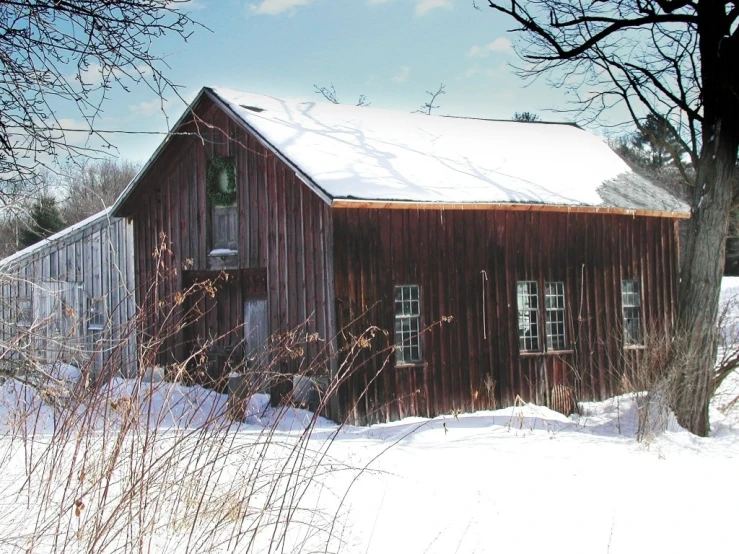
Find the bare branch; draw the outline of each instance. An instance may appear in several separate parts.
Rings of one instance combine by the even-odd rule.
[[[441,83],[438,89],[434,92],[426,91],[426,94],[430,97],[428,101],[422,105],[419,109],[415,110],[414,113],[422,113],[427,115],[431,115],[432,110],[436,109],[440,106],[434,104],[439,96],[446,94],[445,88],[445,84]]]
[[[314,92],[323,96],[323,98],[329,102],[336,104],[340,104],[334,85],[330,83],[329,87],[319,87],[318,85],[314,85]]]
[[[490,7],[513,18],[522,26],[521,30],[535,33],[549,45],[554,53],[548,55],[524,54],[525,58],[536,61],[566,60],[575,58],[583,54],[596,45],[611,36],[625,30],[638,28],[648,25],[654,25],[676,23],[697,23],[695,16],[667,13],[624,19],[584,15],[560,22],[556,17],[554,11],[551,12],[550,25],[552,29],[565,29],[569,27],[575,27],[579,30],[593,26],[597,28],[597,24],[608,23],[604,28],[593,34],[588,33],[587,38],[581,42],[568,44],[558,40],[557,36],[538,23],[525,9],[521,10],[515,0],[511,2],[511,8],[506,8],[492,0],[488,0]]]
[[[0,81],[0,173],[3,184],[7,179],[27,179],[43,167],[54,165],[62,158],[94,155],[113,148],[113,144],[96,131],[103,106],[115,87],[127,91],[132,84],[143,85],[160,98],[167,92],[179,97],[178,88],[163,74],[167,67],[164,58],[152,49],[152,43],[166,35],[174,35],[186,41],[197,24],[181,9],[181,0],[113,0],[102,2],[90,0],[12,0],[0,2],[0,67],[3,77]],[[76,111],[87,134],[71,140],[55,113],[71,109]],[[92,138],[103,146],[92,148]]]
[[[330,84],[329,87],[314,85],[314,92],[323,96],[324,99],[332,103],[336,104],[340,103],[336,90],[333,84]],[[365,94],[360,94],[355,105],[358,107],[367,107],[371,105]]]

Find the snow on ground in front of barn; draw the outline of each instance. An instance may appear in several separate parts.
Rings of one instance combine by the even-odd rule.
[[[739,392],[739,375],[725,381],[711,408],[713,436],[699,439],[678,427],[646,442],[635,441],[637,417],[633,394],[584,405],[582,416],[567,417],[543,407],[530,405],[429,420],[417,418],[363,428],[348,426],[341,428],[319,417],[299,462],[312,466],[295,519],[307,523],[288,543],[286,551],[367,553],[442,554],[509,551],[558,553],[722,552],[735,550],[739,535],[736,530],[739,515],[739,405],[726,409]],[[165,445],[176,436],[188,441],[203,440],[210,431],[190,437],[186,434],[214,425],[212,434],[232,441],[223,473],[213,477],[229,484],[241,479],[259,443],[260,473],[291,457],[291,448],[299,443],[313,414],[293,408],[277,414],[262,395],[251,399],[245,423],[224,424],[220,415],[226,404],[225,396],[202,388],[160,383],[140,385],[136,426],[161,430],[155,439]],[[0,475],[0,552],[24,551],[30,540],[22,535],[37,498],[13,498],[25,477],[25,465],[32,448],[43,449],[57,425],[58,411],[37,390],[7,379],[0,390]],[[182,522],[165,525],[141,549],[148,552],[184,552],[190,528]],[[121,409],[100,410],[88,419],[97,434],[106,426],[122,425]],[[114,404],[137,396],[133,381],[115,380],[107,391]],[[247,550],[227,544],[191,545],[190,552]],[[33,552],[53,551],[58,529],[34,544]],[[185,503],[170,509],[164,500],[156,510],[162,520],[187,509]],[[724,302],[739,291],[739,279],[724,279]],[[18,406],[37,407],[35,418],[18,421]],[[49,372],[61,380],[74,381],[74,371],[63,368]],[[178,470],[167,487],[174,491],[187,474]],[[82,535],[66,540],[64,552],[74,552],[77,539],[84,544]],[[17,428],[36,429],[19,442]],[[255,543],[267,551],[266,530]],[[78,521],[71,515],[60,529],[72,528]],[[183,468],[195,463],[183,456]],[[59,463],[67,463],[71,457],[59,457]],[[111,494],[122,494],[114,485]]]

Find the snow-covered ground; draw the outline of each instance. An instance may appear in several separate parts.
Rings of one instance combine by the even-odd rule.
[[[726,408],[739,393],[739,374],[728,378],[712,406],[712,437],[700,439],[677,427],[638,443],[636,398],[631,394],[583,406],[583,415],[570,417],[533,405],[428,420],[417,418],[363,428],[337,425],[296,408],[275,413],[260,396],[251,399],[245,423],[234,423],[223,416],[227,397],[198,387],[116,380],[104,392],[104,401],[68,409],[79,375],[70,367],[51,370],[59,389],[42,392],[8,379],[0,390],[0,551],[17,552],[247,552],[441,553],[544,552],[590,553],[723,552],[737,549],[739,511],[739,404]],[[725,279],[723,303],[739,292],[739,279]]]

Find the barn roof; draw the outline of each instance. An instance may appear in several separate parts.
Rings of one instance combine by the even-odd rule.
[[[688,205],[632,170],[601,138],[570,124],[533,123],[438,116],[292,99],[284,99],[226,89],[202,89],[192,107],[206,94],[289,164],[312,189],[334,207],[442,207],[448,209],[485,209],[498,206],[510,209],[603,212],[688,217],[690,212]],[[117,204],[124,202],[138,180],[137,176]]]
[[[552,124],[445,117],[319,102],[282,99],[224,89],[214,89],[214,93],[245,123],[253,128],[275,148],[296,165],[332,199],[453,204],[498,203],[601,207],[645,211],[689,213],[688,206],[634,172],[601,138],[570,124]]]

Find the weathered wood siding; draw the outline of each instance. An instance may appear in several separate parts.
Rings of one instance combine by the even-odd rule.
[[[136,337],[134,322],[136,311],[134,294],[135,286],[132,225],[124,219],[111,217],[108,212],[102,212],[70,231],[65,231],[0,262],[2,335],[3,343],[13,350],[20,345],[27,345],[29,355],[36,359],[49,362],[59,359],[89,366],[96,372],[103,370],[128,374],[135,369]],[[104,308],[100,329],[91,329],[89,308],[91,301]],[[31,308],[26,321],[19,321],[19,303],[29,303]]]
[[[426,416],[512,405],[517,398],[548,405],[554,384],[574,386],[580,399],[597,399],[620,392],[625,359],[635,354],[624,350],[621,340],[621,279],[639,279],[642,284],[642,316],[650,332],[668,331],[675,310],[677,251],[675,223],[668,219],[612,215],[552,213],[545,212],[334,209],[335,277],[338,328],[348,324],[355,335],[371,323],[388,331],[387,338],[378,334],[374,354],[362,357],[363,366],[343,390],[340,403],[346,415],[357,421],[386,421],[413,415]],[[545,281],[564,281],[569,354],[523,354],[519,353],[516,287],[517,280],[537,280],[541,291]],[[423,334],[424,363],[414,367],[395,367],[391,349],[377,356],[377,347],[392,345],[394,325],[393,297],[394,285],[420,284],[422,325],[430,328]]]
[[[143,336],[147,338],[157,335],[165,338],[157,360],[165,364],[184,360],[194,344],[216,337],[220,346],[242,345],[244,301],[250,298],[268,298],[270,334],[282,333],[307,323],[306,330],[319,333],[326,340],[329,336],[333,306],[330,255],[333,234],[330,207],[298,179],[293,171],[211,101],[206,98],[194,109],[199,122],[185,121],[178,131],[194,134],[174,137],[147,171],[122,209],[134,221],[137,255],[138,299],[148,317]],[[207,160],[216,154],[235,158],[237,184],[238,230],[237,253],[232,256],[209,256],[212,246],[211,211],[206,189]],[[174,305],[173,299],[192,279],[218,276],[223,269],[228,276],[228,281],[220,280],[219,291],[214,299],[197,299],[196,304],[205,315],[185,330],[179,328],[183,315],[191,304]],[[295,363],[304,365],[312,361],[325,342],[309,345],[305,357]],[[261,289],[247,274],[243,270],[263,270],[266,277]]]

